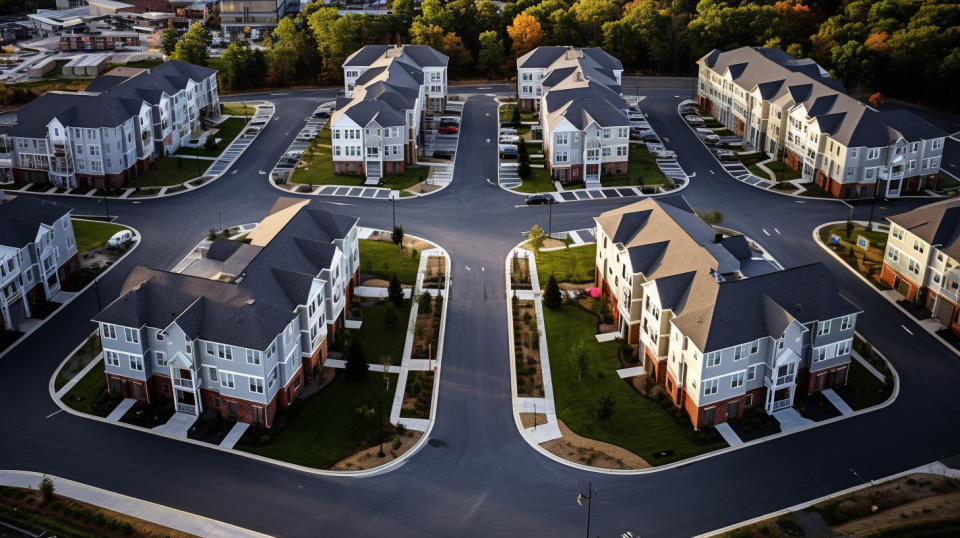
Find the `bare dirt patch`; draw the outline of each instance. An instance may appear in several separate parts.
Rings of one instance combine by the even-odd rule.
[[[406,189],[406,191],[418,194],[424,194],[428,193],[433,192],[442,188],[440,185],[430,184],[424,182],[420,182]]]
[[[436,245],[427,241],[405,235],[403,241],[403,247],[406,249],[414,248],[421,252],[428,249],[436,248]],[[392,234],[388,231],[375,231],[367,238],[371,240],[392,243]]]
[[[640,469],[652,467],[649,463],[639,456],[621,447],[608,443],[580,436],[571,431],[563,422],[558,420],[562,438],[542,443],[541,446],[550,452],[566,460],[606,469]]]
[[[384,438],[384,448],[385,458],[378,457],[379,445],[361,451],[339,461],[331,469],[335,471],[355,471],[375,468],[398,458],[415,445],[422,435],[422,432],[406,430],[400,437],[401,441],[399,447],[393,449],[393,438]]]
[[[547,420],[547,415],[540,413],[520,413],[519,416],[520,416],[521,424],[524,429],[530,428],[536,425],[541,425],[545,424]],[[536,418],[534,421],[534,416]]]
[[[516,301],[513,305],[514,354],[517,383],[517,396],[522,397],[544,397],[544,392],[540,359],[539,340],[540,336],[537,328],[535,311],[533,301]]]

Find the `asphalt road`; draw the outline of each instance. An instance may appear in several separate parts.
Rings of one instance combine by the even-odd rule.
[[[954,425],[960,402],[952,397],[960,375],[959,359],[814,245],[810,232],[821,222],[845,219],[847,207],[835,201],[798,200],[746,186],[730,178],[675,114],[682,90],[648,89],[642,106],[694,181],[679,195],[696,208],[721,210],[725,224],[759,240],[785,267],[821,260],[833,272],[844,294],[864,309],[857,328],[893,361],[901,376],[900,398],[882,410],[673,469],[637,476],[615,476],[574,470],[543,457],[523,441],[512,419],[503,263],[508,251],[535,222],[547,228],[546,207],[516,207],[522,199],[487,182],[496,178],[496,105],[490,96],[472,96],[465,108],[453,183],[438,194],[396,202],[397,220],[408,232],[441,244],[452,257],[452,285],[436,423],[429,444],[394,471],[366,479],[319,477],[58,412],[46,389],[56,366],[91,330],[97,300],[92,289],[76,300],[0,361],[0,401],[7,411],[0,416],[0,467],[45,472],[275,535],[384,536],[572,536],[583,532],[587,509],[576,506],[576,495],[590,480],[599,491],[593,506],[593,532],[599,536],[617,536],[628,529],[645,536],[685,536],[717,528],[960,452],[960,434]],[[269,170],[319,100],[332,94],[331,90],[272,93],[278,116],[224,178],[186,194],[155,200],[110,202],[110,212],[143,233],[142,245],[105,277],[99,291],[104,304],[116,296],[123,279],[136,264],[169,269],[222,217],[224,226],[259,221],[280,194],[258,170]],[[559,204],[553,208],[553,230],[591,228],[593,215],[629,202],[622,199]],[[391,204],[371,200],[322,198],[321,206],[360,217],[361,226],[390,228]],[[62,198],[80,214],[100,214],[105,209],[98,200]],[[905,210],[922,202],[905,200],[875,206],[877,216]],[[870,207],[860,204],[854,216],[865,219]]]

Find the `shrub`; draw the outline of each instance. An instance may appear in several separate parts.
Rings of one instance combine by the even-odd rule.
[[[544,295],[543,302],[544,306],[553,309],[559,308],[562,304],[562,296],[557,282],[554,276],[551,273]]]
[[[402,444],[402,440],[399,434],[395,434],[392,441],[392,449],[394,450],[398,450]]]
[[[399,318],[396,305],[395,307],[393,302],[389,302],[386,306],[384,311],[383,318],[384,323],[387,327],[392,328],[396,327],[399,322]]]
[[[432,312],[432,303],[433,305],[432,297],[427,293],[422,293],[419,298],[418,304],[419,313],[428,314]]]
[[[368,372],[369,368],[364,352],[359,340],[352,337],[347,352],[347,358],[345,366],[345,373],[348,380],[359,380],[364,378]],[[388,310],[391,305],[388,305]]]
[[[614,403],[611,397],[607,395],[601,395],[597,401],[596,413],[599,420],[603,422],[607,420],[613,416],[615,412],[614,407]]]
[[[388,301],[397,307],[402,306],[403,298],[403,290],[400,281],[396,274],[392,274],[388,288]]]
[[[44,475],[38,487],[42,497],[43,503],[47,504],[54,500],[55,487],[53,482],[51,478],[45,475]]]

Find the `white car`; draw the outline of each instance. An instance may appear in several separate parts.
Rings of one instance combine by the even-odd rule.
[[[519,142],[520,138],[517,134],[501,134],[499,138],[499,142],[505,144],[515,144]]]
[[[129,230],[124,230],[114,234],[114,235],[110,237],[107,243],[109,247],[119,247],[124,245],[129,242],[133,239],[133,233]]]
[[[508,127],[502,127],[504,128],[500,128],[500,135],[516,135],[518,134],[517,129]]]
[[[632,112],[628,112],[628,118],[631,122],[634,121],[640,121],[645,120],[645,115],[641,112],[636,111],[638,112],[630,111]]]
[[[686,122],[692,125],[702,125],[705,123],[703,119],[696,115],[691,114],[684,117]]]

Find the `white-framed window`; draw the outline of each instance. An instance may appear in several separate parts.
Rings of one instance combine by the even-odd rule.
[[[841,325],[840,330],[843,331],[848,330],[853,327],[854,319],[855,315],[849,315],[841,318]]]
[[[736,373],[731,376],[731,381],[730,388],[738,388],[744,385],[745,377],[745,372],[741,371]]]
[[[867,152],[867,160],[874,160],[880,157],[880,149],[878,148],[869,148]]]
[[[746,380],[749,381],[756,379],[757,372],[759,367],[758,365],[753,365],[748,367],[746,371]]]
[[[232,360],[232,347],[220,344],[217,344],[217,356],[222,359],[227,360]]]
[[[921,264],[915,260],[909,257],[908,262],[908,270],[916,275],[919,275],[921,267]]]
[[[849,354],[851,351],[852,339],[848,339],[838,343],[837,346],[837,351],[836,353],[838,357]]]
[[[124,327],[124,332],[125,340],[129,343],[139,343],[139,331],[129,328]]]
[[[108,350],[104,350],[104,359],[107,364],[112,366],[119,367],[120,361],[118,353],[114,351]]]
[[[215,383],[219,381],[218,371],[216,367],[212,366],[206,367],[208,378],[211,383]]]
[[[102,337],[108,339],[117,339],[116,326],[111,324],[102,324]]]
[[[618,137],[621,138],[627,138],[629,135],[629,129],[626,127],[622,127],[618,128]]]
[[[812,356],[813,362],[818,362],[822,361],[826,359],[826,349],[825,345],[820,347],[814,348],[812,352]]]
[[[215,355],[215,347],[213,343],[211,342],[207,342],[205,347],[206,353],[207,355],[211,355],[211,356]]]
[[[904,233],[905,235],[904,229],[895,225],[891,227],[891,235],[897,239],[901,241],[904,239]]]
[[[611,156],[611,147],[609,146],[604,146],[602,149],[602,155],[603,157],[607,157]]]
[[[163,341],[165,340],[165,336],[163,332],[162,331],[158,331],[156,334],[156,340],[159,341]]]
[[[248,378],[249,384],[249,391],[253,393],[263,394],[264,390],[264,382],[262,378],[257,378],[251,377]]]
[[[142,357],[131,355],[130,354],[129,359],[130,369],[137,371],[143,371],[144,367],[143,365],[143,361]]]
[[[943,139],[936,139],[931,142],[931,149],[936,150],[941,148],[943,143]]]
[[[602,129],[602,138],[604,139],[608,139],[612,137],[612,129],[610,128],[606,128]]]
[[[750,346],[750,354],[752,355],[757,353],[759,349],[759,340],[752,342]]]
[[[705,363],[706,367],[714,367],[719,365],[721,361],[721,356],[719,351],[714,351],[705,354]]]
[[[568,134],[564,133],[560,133],[555,135],[555,144],[560,145],[567,145],[569,142],[569,138]]]
[[[260,352],[250,349],[246,349],[246,360],[248,364],[260,365]]]
[[[900,251],[893,246],[888,247],[887,256],[890,260],[894,262],[898,262],[900,258]]]
[[[925,245],[919,239],[915,239],[913,243],[913,249],[919,253],[923,253],[925,249]]]
[[[276,342],[272,342],[266,351],[266,359],[268,360],[272,358],[276,352]]]
[[[162,367],[167,366],[166,358],[164,353],[159,351],[154,352],[155,359],[157,366]]]
[[[276,382],[278,377],[278,365],[275,365],[268,377],[268,389],[272,389]]]
[[[704,381],[702,386],[703,388],[703,395],[707,396],[715,394],[718,392],[719,383],[719,379],[711,379],[713,380]]]
[[[734,360],[737,361],[742,359],[746,357],[746,353],[747,349],[746,345],[739,345],[735,347],[734,354]]]
[[[832,320],[827,320],[818,324],[817,331],[817,336],[821,336],[829,334],[831,329]]]
[[[616,147],[616,155],[619,156],[627,156],[628,154],[628,146],[624,145],[621,145]]]
[[[568,156],[566,151],[559,151],[555,153],[555,162],[560,163],[564,163],[568,162]]]
[[[233,373],[223,372],[219,372],[221,386],[227,388],[235,388],[235,378]]]

